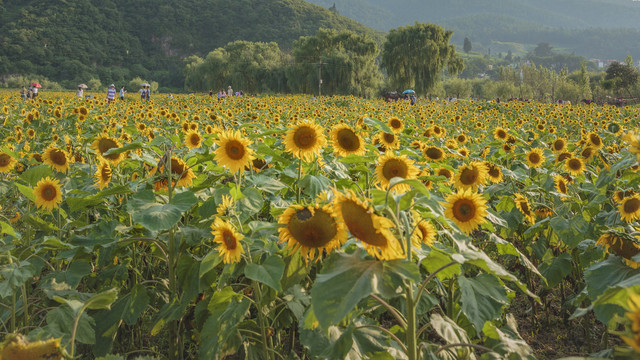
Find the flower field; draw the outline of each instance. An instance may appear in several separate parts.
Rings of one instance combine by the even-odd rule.
[[[0,330],[4,338],[0,359],[194,359],[543,359],[526,340],[518,324],[528,317],[527,335],[546,331],[558,321],[583,330],[584,357],[634,359],[640,355],[640,202],[638,108],[558,105],[520,102],[425,102],[415,105],[345,97],[314,98],[298,96],[228,98],[222,102],[202,95],[177,95],[171,99],[157,97],[151,101],[79,101],[70,94],[49,93],[29,102],[5,92],[1,95],[0,200]],[[516,314],[515,303],[526,309]]]

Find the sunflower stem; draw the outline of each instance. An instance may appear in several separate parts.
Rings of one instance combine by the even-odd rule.
[[[174,264],[176,260],[175,241],[175,226],[170,229],[169,236],[168,262],[169,286],[170,298],[177,296],[176,290],[177,288]],[[176,319],[169,324],[169,359],[175,360],[180,358],[179,345],[180,341],[179,334],[179,325]],[[170,147],[166,152],[166,158],[165,167],[168,191],[168,202],[171,202],[173,194],[173,188],[171,164],[172,148]]]
[[[297,203],[300,203],[301,193],[301,189],[299,184],[301,179],[302,167],[302,159],[299,154],[298,174],[296,183],[297,199]]]

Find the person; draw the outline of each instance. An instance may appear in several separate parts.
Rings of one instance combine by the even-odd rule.
[[[120,90],[120,98],[123,102],[124,98],[124,94],[128,91],[126,91],[124,86],[122,86]]]
[[[34,86],[30,85],[27,92],[27,99],[29,99],[33,98],[33,87]]]
[[[146,87],[145,99],[148,101],[150,100],[150,87],[148,84]]]
[[[83,89],[82,87],[78,87],[78,89],[76,97],[80,99],[84,98],[83,97]]]
[[[26,99],[27,97],[27,90],[25,86],[23,86],[21,92],[20,91],[21,97],[22,99]]]
[[[227,96],[230,97],[234,96],[233,95],[233,90],[231,86],[228,86],[227,92]]]
[[[109,105],[115,98],[116,94],[116,92],[115,85],[113,84],[112,83],[109,87],[107,95],[107,101]]]
[[[417,98],[415,94],[416,93],[412,93],[410,96],[410,103],[411,105],[415,105],[416,103]]]
[[[32,86],[32,98],[35,99],[38,95],[38,88],[36,86]]]
[[[213,94],[213,90],[211,89],[209,89],[209,95],[211,98]]]

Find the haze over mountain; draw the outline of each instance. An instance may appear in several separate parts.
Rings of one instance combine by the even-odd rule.
[[[395,1],[373,0],[306,0],[328,8],[334,5],[339,14],[347,16],[375,29],[386,31],[390,29],[418,22],[431,22],[455,31],[453,39],[454,43],[461,45],[465,36],[475,43],[480,43],[485,53],[489,47],[494,52],[511,50],[518,52],[517,45],[504,46],[504,42],[512,42],[531,47],[540,42],[548,42],[556,47],[588,57],[613,58],[622,59],[628,54],[640,57],[640,1],[626,0],[452,0],[448,1],[434,0],[403,0]]]

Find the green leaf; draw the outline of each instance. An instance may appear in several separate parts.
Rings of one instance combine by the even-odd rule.
[[[250,279],[260,282],[279,292],[282,292],[282,287],[280,281],[284,273],[285,265],[284,261],[279,256],[271,255],[261,264],[247,264],[245,268],[245,276]]]
[[[545,262],[540,265],[540,272],[545,278],[548,284],[548,288],[553,288],[561,282],[571,271],[571,263],[572,259],[570,254],[564,253],[552,258],[551,262]]]
[[[492,233],[489,238],[495,243],[499,254],[506,255],[512,255],[518,257],[523,265],[533,273],[539,276],[546,282],[546,278],[540,273],[533,263],[512,244],[498,236]]]
[[[254,186],[258,189],[267,193],[275,194],[287,186],[285,184],[274,178],[263,175],[256,175],[252,176],[248,176],[246,181],[250,184]]]
[[[76,314],[68,305],[62,305],[50,311],[46,314],[47,329],[53,337],[63,337],[63,343],[69,341],[76,315]],[[76,335],[76,341],[85,344],[95,344],[95,330],[94,332],[95,320],[84,312],[80,315]]]
[[[152,231],[159,231],[168,230],[178,223],[182,216],[182,213],[190,208],[197,203],[197,199],[193,193],[186,191],[175,195],[169,204],[160,204],[155,202],[155,194],[150,190],[142,190],[133,196],[126,207],[132,212],[133,221]]]
[[[0,221],[0,234],[6,234],[11,236],[17,239],[20,239],[21,237],[20,233],[16,233],[12,226],[4,221]]]
[[[131,143],[121,147],[115,147],[110,149],[102,154],[102,156],[119,154],[124,152],[138,149],[143,148],[143,144],[138,142],[134,142],[136,143]]]
[[[35,202],[36,198],[32,188],[21,184],[15,183],[14,183],[17,188],[19,191],[21,193],[28,199],[33,202]]]
[[[26,283],[35,273],[35,268],[30,262],[26,261],[20,261],[22,262],[6,264],[0,267],[0,276],[3,280],[0,284],[0,297],[5,298],[13,294],[16,288],[20,287]]]
[[[469,337],[466,331],[452,320],[446,316],[444,317],[437,313],[431,314],[431,320],[430,322],[433,328],[440,337],[445,340],[446,344],[465,343],[470,343]]]
[[[488,274],[481,274],[474,278],[467,278],[462,276],[458,278],[461,294],[461,304],[463,312],[474,325],[477,331],[482,330],[485,322],[499,318],[502,313],[502,307],[508,305],[507,291],[504,286],[500,283],[496,277]]]
[[[312,307],[321,327],[327,330],[330,325],[338,323],[354,308],[359,301],[373,293],[380,294],[393,294],[396,286],[385,283],[383,273],[383,262],[375,260],[365,260],[361,258],[361,252],[357,251],[353,254],[335,253],[327,259],[321,272],[317,275],[316,280],[311,290],[312,300]]]
[[[510,314],[506,315],[507,322],[507,326],[499,330],[493,322],[486,322],[482,331],[486,338],[485,345],[490,347],[504,358],[513,359],[512,354],[516,355],[521,359],[529,359],[529,357],[532,353],[530,346],[522,339],[517,330],[517,326],[515,318]]]
[[[453,261],[451,255],[439,249],[434,247],[429,253],[421,262],[422,266],[430,273],[432,273]],[[441,280],[445,280],[453,277],[461,273],[461,265],[459,264],[448,266],[448,267],[440,271],[436,275],[436,277]]]
[[[199,353],[201,359],[220,359],[228,355],[235,353],[242,343],[242,338],[237,329],[238,326],[244,318],[248,311],[251,304],[247,299],[240,297],[233,296],[225,307],[222,312],[217,311],[211,314],[204,324],[201,334],[201,343]]]
[[[316,176],[307,174],[300,180],[299,185],[305,195],[312,197],[314,197],[326,190],[328,190],[331,185],[331,181],[327,178],[323,176]]]
[[[106,291],[105,291],[95,295],[88,299],[84,305],[85,309],[95,310],[106,309],[110,309],[111,304],[116,300],[117,296],[117,289],[111,289]]]
[[[405,184],[409,185],[412,189],[421,194],[426,196],[428,198],[430,197],[430,193],[422,181],[417,179],[406,179],[399,177],[395,177],[390,180],[389,191],[395,186],[401,184]]]
[[[365,117],[364,119],[364,123],[368,125],[388,133],[392,133],[392,131],[388,124],[373,118]]]
[[[53,177],[53,172],[50,167],[51,166],[45,165],[41,165],[32,167],[23,172],[20,176],[20,178],[32,186],[36,185],[38,181],[45,177],[50,176],[48,177]]]

